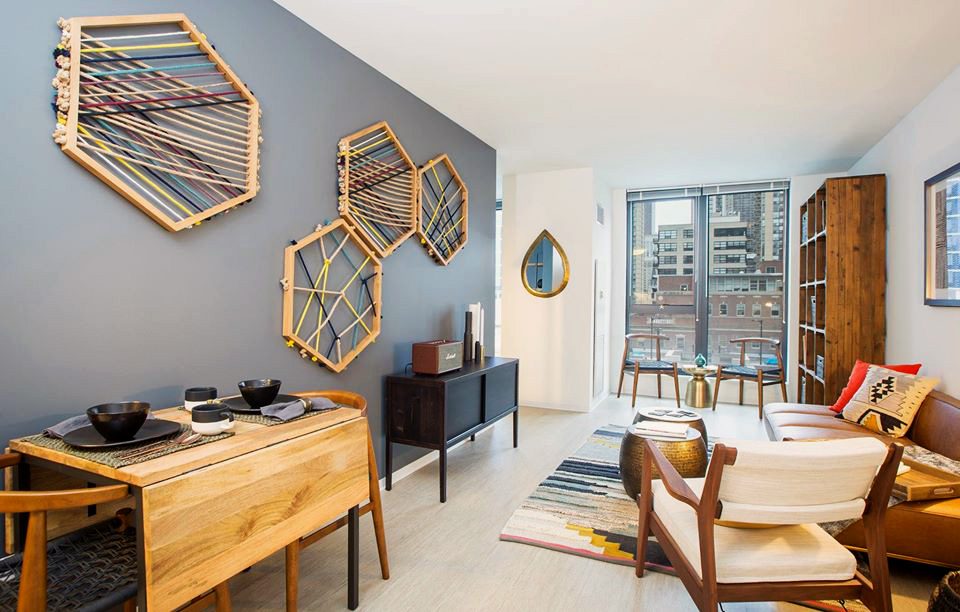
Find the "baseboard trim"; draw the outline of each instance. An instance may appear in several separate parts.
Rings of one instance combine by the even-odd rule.
[[[393,474],[392,480],[394,485],[408,476],[429,465],[439,461],[439,451],[430,451],[425,455],[417,459],[397,470]],[[448,453],[453,450],[458,448],[469,440],[469,438],[456,444],[448,449]],[[381,490],[385,491],[385,485],[386,481],[385,477],[381,477],[379,481]],[[481,431],[475,435],[480,435]]]

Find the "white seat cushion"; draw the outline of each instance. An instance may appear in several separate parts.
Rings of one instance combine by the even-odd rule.
[[[853,578],[856,568],[856,560],[852,554],[818,526],[814,524],[807,524],[759,529],[734,528],[714,526],[717,583],[782,582],[812,580],[845,580]],[[654,511],[697,573],[701,575],[699,539],[696,514],[692,508],[670,496],[660,480],[653,480],[653,495]],[[691,489],[700,497],[705,479],[685,479]]]

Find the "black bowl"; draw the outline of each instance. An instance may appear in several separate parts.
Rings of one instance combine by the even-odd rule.
[[[131,440],[140,429],[148,417],[150,404],[146,402],[132,401],[128,402],[106,403],[89,408],[86,413],[93,426],[107,441],[115,442]]]
[[[244,400],[253,408],[260,408],[268,405],[272,403],[279,393],[281,381],[274,379],[258,379],[242,381],[238,384],[239,389]]]

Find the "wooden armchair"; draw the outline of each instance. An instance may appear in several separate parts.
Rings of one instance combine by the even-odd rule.
[[[92,488],[45,491],[0,491],[0,513],[26,513],[28,522],[22,552],[0,558],[0,610],[11,610],[15,607],[18,612],[35,612],[67,606],[89,612],[114,609],[122,604],[124,612],[135,612],[138,593],[136,539],[128,532],[130,509],[120,510],[113,524],[106,521],[47,542],[47,512],[96,505],[122,499],[129,495],[128,485],[119,484]],[[228,612],[231,608],[228,586],[225,581],[208,593],[181,608],[181,612],[198,612],[215,604],[217,612]],[[0,469],[16,466],[21,461],[21,454],[0,454]]]
[[[633,333],[625,335],[625,339],[619,380],[617,397],[619,398],[621,394],[624,376],[626,372],[632,373],[633,378],[632,401],[631,406],[636,407],[637,383],[640,374],[653,374],[657,375],[658,398],[662,398],[661,375],[673,376],[677,406],[680,407],[679,373],[677,363],[662,360],[661,341],[667,339],[666,336],[654,334]],[[649,340],[654,349],[654,359],[634,358],[631,354],[631,345],[637,340]]]
[[[684,480],[653,443],[645,440],[639,511],[636,575],[642,578],[648,536],[654,534],[699,610],[715,612],[719,602],[782,601],[859,598],[873,612],[892,612],[883,520],[903,448],[900,444],[887,445],[870,437],[816,442],[740,442],[735,448],[716,443],[706,477]],[[860,573],[854,556],[815,523],[863,518],[869,564],[869,578]],[[662,479],[653,481],[652,467],[656,466]]]
[[[389,580],[389,565],[382,511],[378,472],[372,438],[368,423],[368,444],[369,502],[360,507],[358,515],[372,513],[373,522],[382,576],[384,580]],[[293,542],[286,547],[286,610],[291,611],[297,610],[299,572],[299,555],[302,550],[349,523],[349,517],[345,515],[324,527]],[[363,396],[353,392],[329,390],[330,391],[309,391],[296,393],[297,396],[308,398],[326,398],[336,403],[360,410],[363,416],[367,417],[367,402]]]
[[[779,340],[760,337],[743,337],[729,340],[733,343],[740,344],[739,365],[718,366],[712,408],[716,410],[722,380],[734,379],[739,381],[739,405],[743,404],[745,381],[756,382],[758,391],[758,413],[761,421],[763,417],[763,387],[768,385],[779,384],[783,401],[787,402],[787,395],[785,381],[785,371]],[[762,362],[764,345],[770,345],[776,358],[777,366],[764,366],[761,362],[754,366],[746,364],[747,353],[746,348],[747,343],[756,343],[760,345],[760,358]]]
[[[55,557],[48,560],[47,515],[49,511],[89,506],[121,499],[129,494],[126,484],[90,488],[53,491],[0,491],[0,513],[28,513],[28,520],[22,553],[0,559],[0,575],[4,575],[5,589],[0,589],[0,609],[11,609],[15,603],[18,612],[33,612],[46,610],[48,602],[48,580],[54,588],[64,587],[60,597],[72,604],[85,604],[84,610],[106,610],[123,602],[128,608],[137,594],[135,539],[122,537],[101,526],[85,529],[58,542],[51,543]],[[18,453],[0,455],[0,468],[15,466],[22,458]],[[87,556],[94,554],[97,549],[103,551],[105,556],[94,566],[88,562]],[[116,565],[109,585],[104,584],[104,566]],[[111,540],[106,547],[97,539],[100,535]],[[134,561],[131,572],[126,566],[131,556]],[[87,596],[83,602],[76,599],[81,596]],[[57,605],[56,596],[51,601]]]

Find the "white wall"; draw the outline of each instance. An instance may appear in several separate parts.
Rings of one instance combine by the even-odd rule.
[[[960,308],[923,306],[923,181],[960,161],[960,121],[956,118],[960,105],[960,67],[952,73],[859,161],[850,169],[849,174],[885,173],[887,177],[887,269],[886,314],[887,322],[886,359],[888,363],[920,362],[924,364],[923,373],[942,378],[940,389],[953,395],[960,395],[960,371],[955,365],[960,355]]]
[[[591,409],[593,277],[595,193],[594,174],[591,168],[506,176],[503,181],[502,304],[502,354],[520,358],[520,375],[519,398],[521,405],[584,411]],[[566,252],[570,265],[569,284],[559,295],[549,298],[534,297],[523,288],[520,276],[523,258],[530,245],[543,229],[549,230]]]
[[[611,302],[611,241],[612,231],[611,190],[605,185],[598,182],[594,187],[594,204],[603,207],[605,216],[603,225],[596,222],[596,216],[594,212],[593,233],[593,256],[598,265],[599,276],[595,280],[597,289],[601,294],[601,299],[594,300],[593,304],[599,304],[601,311],[593,313],[596,324],[596,336],[602,336],[603,348],[599,347],[593,352],[603,369],[603,376],[598,386],[591,385],[592,406],[596,405],[608,395],[610,374],[611,370],[606,355],[612,341],[610,330]],[[592,363],[593,372],[598,367],[598,363]]]

